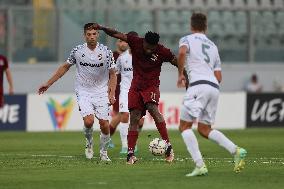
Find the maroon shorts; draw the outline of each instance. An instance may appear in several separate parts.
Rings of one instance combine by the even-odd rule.
[[[128,106],[129,110],[136,109],[140,110],[142,111],[142,115],[143,117],[146,113],[146,103],[152,102],[158,105],[159,103],[160,94],[159,87],[155,86],[152,86],[145,89],[138,89],[130,88],[128,95]]]

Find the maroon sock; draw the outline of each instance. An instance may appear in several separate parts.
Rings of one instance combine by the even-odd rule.
[[[109,125],[110,131],[110,135],[111,137],[114,133],[116,129],[117,128],[115,128],[111,125]]]
[[[167,130],[165,120],[164,122],[156,123],[156,126],[160,134],[160,135],[164,141],[165,140],[168,144],[169,143],[169,139]]]
[[[127,135],[128,145],[128,153],[134,153],[135,148],[138,137],[138,131],[128,131],[128,137]]]

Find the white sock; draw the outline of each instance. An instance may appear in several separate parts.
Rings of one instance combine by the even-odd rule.
[[[110,134],[108,134],[106,135],[101,132],[100,135],[100,151],[107,151],[110,140]]]
[[[181,134],[184,141],[186,145],[187,149],[194,161],[197,167],[202,167],[204,164],[204,162],[202,158],[201,151],[200,153],[198,142],[196,137],[192,129],[186,129],[188,130],[184,130]]]
[[[224,134],[217,130],[213,130],[209,133],[208,138],[211,140],[215,142],[226,149],[228,151],[233,155],[234,154],[235,154],[237,147],[232,141],[227,138]]]
[[[93,142],[93,127],[90,128],[84,127],[84,133],[85,137],[89,144],[92,144]]]
[[[120,135],[122,146],[123,148],[127,148],[128,144],[127,146],[127,140],[128,130],[129,124],[127,123],[120,123],[119,126]]]

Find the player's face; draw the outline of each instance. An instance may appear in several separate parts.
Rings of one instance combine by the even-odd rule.
[[[88,45],[90,45],[95,46],[97,42],[97,40],[99,36],[99,31],[97,30],[92,29],[90,30],[86,30],[85,35],[85,40]]]
[[[152,45],[148,43],[144,40],[143,43],[143,48],[144,52],[146,55],[150,55],[153,54],[154,50],[155,51],[157,47],[157,45]]]
[[[127,50],[128,49],[128,45],[125,41],[118,39],[116,43],[116,45],[119,51],[123,52]]]

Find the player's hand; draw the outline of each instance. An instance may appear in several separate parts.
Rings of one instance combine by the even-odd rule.
[[[96,31],[97,30],[102,30],[104,28],[102,26],[97,23],[94,23]]]
[[[9,87],[9,95],[13,95],[14,94],[14,90],[13,87]]]
[[[116,100],[114,95],[110,95],[108,96],[110,104],[113,105],[114,104]]]
[[[46,90],[50,87],[47,83],[42,85],[41,85],[38,90],[38,94],[40,95],[44,93],[46,91],[48,91]]]
[[[182,74],[183,75],[179,75],[177,83],[177,87],[180,88],[185,88],[186,86],[186,79],[184,75]]]

